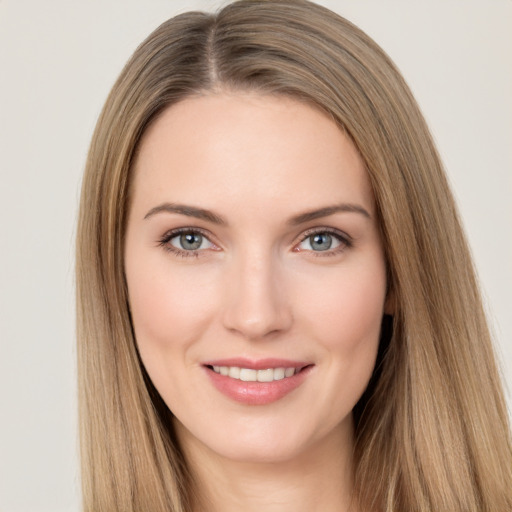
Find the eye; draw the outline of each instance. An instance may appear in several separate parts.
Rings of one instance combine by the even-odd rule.
[[[318,251],[323,251],[330,250],[334,244],[339,243],[339,241],[333,239],[333,236],[328,233],[317,233],[307,237],[300,245],[302,249]]]
[[[337,252],[351,246],[351,243],[348,237],[336,232],[325,230],[321,231],[318,231],[307,233],[300,243],[297,245],[295,250],[300,251],[310,251],[318,253],[324,252],[329,253]]]
[[[159,245],[163,247],[164,249],[177,255],[185,257],[192,256],[198,256],[200,251],[210,249],[217,249],[217,247],[209,240],[207,236],[197,229],[186,229],[173,230],[165,234],[159,242]]]
[[[192,251],[209,248],[212,246],[211,242],[205,237],[201,233],[193,232],[186,232],[175,236],[170,239],[169,242],[171,245],[179,249],[188,251]]]

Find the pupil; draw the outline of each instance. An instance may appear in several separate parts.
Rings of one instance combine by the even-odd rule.
[[[182,247],[187,250],[193,250],[197,249],[201,246],[202,240],[202,235],[191,233],[187,233],[189,234],[184,234],[180,236],[180,242]]]
[[[310,238],[311,246],[314,250],[323,251],[330,249],[332,242],[332,237],[328,234],[323,233],[314,235]]]

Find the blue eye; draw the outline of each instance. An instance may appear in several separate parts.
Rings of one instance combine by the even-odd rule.
[[[318,233],[309,237],[308,238],[309,244],[313,250],[319,251],[323,251],[331,249],[333,242],[333,237],[326,233]]]
[[[318,231],[305,237],[297,247],[299,250],[304,251],[322,252],[331,251],[350,246],[349,241],[345,239],[340,235],[327,231]]]
[[[211,249],[218,250],[218,248],[210,241],[208,237],[196,228],[179,228],[168,232],[158,241],[158,245],[165,249],[167,251],[181,257],[187,257],[192,256],[196,257],[200,255],[202,251]]]
[[[190,251],[194,251],[203,249],[207,249],[212,247],[212,243],[204,236],[200,233],[191,231],[178,234],[169,239],[168,243],[172,246],[179,250]]]

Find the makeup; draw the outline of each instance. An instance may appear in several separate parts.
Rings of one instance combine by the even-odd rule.
[[[133,327],[140,357],[149,378],[182,429],[179,442],[190,447],[199,441],[213,457],[253,463],[285,461],[307,454],[312,446],[329,451],[331,435],[352,430],[352,411],[371,378],[378,349],[386,296],[386,263],[370,179],[356,147],[332,119],[307,104],[288,98],[250,92],[192,96],[165,109],[143,136],[134,167],[131,200],[126,229],[125,268]]]
[[[314,365],[310,363],[279,359],[265,359],[253,361],[243,358],[226,359],[211,361],[203,364],[211,383],[223,394],[232,400],[247,405],[264,405],[272,403],[283,398],[301,385],[307,378]]]

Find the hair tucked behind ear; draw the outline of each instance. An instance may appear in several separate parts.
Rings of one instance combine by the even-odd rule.
[[[319,6],[300,0],[246,0],[228,5],[216,15],[189,12],[163,23],[135,52],[110,93],[93,136],[83,182],[77,242],[77,294],[80,425],[84,511],[182,512],[188,510],[193,487],[171,428],[170,413],[150,383],[139,360],[132,331],[124,275],[123,245],[132,163],[141,136],[160,111],[188,96],[225,89],[248,89],[267,94],[284,94],[315,105],[333,118],[352,139],[366,163],[378,207],[389,272],[389,283],[396,310],[370,386],[356,407],[355,484],[362,510],[396,511],[497,512],[512,510],[512,457],[507,415],[494,355],[469,252],[439,158],[423,118],[406,84],[388,57],[368,36],[344,19]]]

